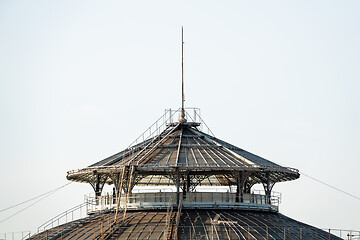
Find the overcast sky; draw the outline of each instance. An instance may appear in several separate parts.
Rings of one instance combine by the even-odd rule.
[[[67,183],[66,171],[85,167],[125,148],[161,115],[165,108],[178,108],[181,103],[181,26],[184,26],[185,49],[184,54],[186,105],[202,108],[202,117],[218,138],[285,166],[291,167],[359,197],[360,141],[360,1],[352,1],[287,1],[153,1],[10,1],[0,0],[0,210],[44,193]],[[275,185],[274,190],[282,193],[280,212],[292,218],[321,228],[360,229],[360,201],[330,188],[302,175],[300,179]],[[0,224],[0,233],[16,231],[33,230],[52,217],[82,202],[84,194],[91,193],[93,188],[87,184],[73,183],[28,209]],[[0,212],[0,221],[22,209],[25,205],[18,208]]]

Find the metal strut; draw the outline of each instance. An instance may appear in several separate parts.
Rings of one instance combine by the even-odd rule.
[[[187,120],[185,118],[184,101],[185,101],[184,96],[184,75],[183,58],[183,48],[184,44],[183,35],[183,26],[182,29],[182,104],[180,116],[179,122],[181,123],[185,123]]]
[[[126,200],[124,211],[123,220],[124,221],[126,216],[127,208],[128,201],[130,192],[131,191],[132,177],[134,170],[134,165],[132,165],[131,168],[129,176],[128,185]]]
[[[117,220],[117,215],[119,210],[120,202],[122,188],[123,180],[125,172],[125,167],[124,165],[121,175],[120,185],[118,191],[118,196],[117,201],[115,214],[114,221],[115,223]]]

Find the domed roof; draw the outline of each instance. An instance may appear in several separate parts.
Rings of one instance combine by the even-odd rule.
[[[235,183],[235,179],[231,173],[235,171],[239,171],[251,173],[250,178],[254,184],[263,182],[265,177],[273,182],[287,181],[299,178],[298,170],[281,166],[268,160],[256,155],[203,132],[199,129],[200,123],[194,122],[177,122],[167,124],[167,127],[159,134],[142,142],[80,170],[76,170],[68,172],[67,178],[73,181],[86,182],[93,182],[98,174],[107,175],[105,174],[119,173],[125,167],[133,166],[137,172],[142,173],[143,177],[138,181],[137,185],[174,185],[173,181],[165,173],[177,171],[187,172],[191,174],[199,175],[204,174],[209,176],[205,179],[203,179],[199,185],[231,185]],[[113,182],[110,176],[106,181],[110,184]]]
[[[330,239],[342,239],[338,237],[315,227],[302,223],[278,213],[271,213],[250,211],[228,210],[183,210],[179,215],[179,222],[177,226],[173,226],[174,220],[177,216],[175,212],[170,213],[166,211],[135,211],[129,212],[124,220],[112,225],[115,213],[108,211],[101,214],[91,216],[81,219],[53,228],[31,237],[28,239],[135,239],[243,239],[272,239],[276,240],[289,239]],[[178,232],[178,238],[173,237],[174,232]]]

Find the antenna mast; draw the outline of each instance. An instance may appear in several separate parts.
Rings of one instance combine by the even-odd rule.
[[[185,123],[187,120],[185,118],[184,101],[185,101],[184,96],[184,76],[183,59],[183,48],[184,44],[183,35],[183,25],[182,28],[182,102],[181,113],[179,122],[181,123]]]

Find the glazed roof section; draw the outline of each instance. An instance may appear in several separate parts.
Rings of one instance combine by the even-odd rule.
[[[273,168],[285,170],[288,169],[249,152],[202,132],[190,123],[185,125],[181,124],[168,128],[159,135],[118,153],[94,164],[88,167],[101,167],[120,166],[134,164],[139,167],[163,168],[170,167],[178,167],[182,168],[193,167],[204,167],[208,169],[237,169],[241,168],[245,169],[250,168]]]

